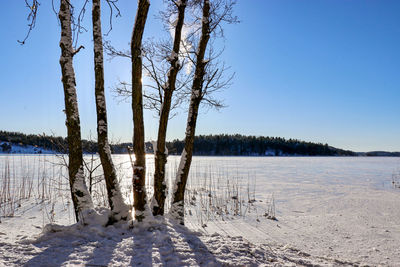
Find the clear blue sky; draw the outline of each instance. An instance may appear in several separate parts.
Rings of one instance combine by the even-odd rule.
[[[242,23],[226,27],[226,48],[223,58],[236,74],[233,85],[220,95],[229,107],[219,111],[202,111],[198,122],[197,134],[237,133],[249,135],[277,136],[326,143],[337,147],[359,151],[381,150],[400,151],[400,0],[321,0],[315,1],[287,0],[239,0],[235,10]],[[0,17],[1,27],[0,57],[0,129],[28,133],[42,133],[66,136],[63,96],[59,58],[59,26],[51,7],[51,1],[42,0],[36,26],[26,44],[22,46],[17,43],[17,39],[23,39],[27,29],[27,12],[23,0],[3,3]],[[90,17],[91,5],[87,11],[85,25],[89,31],[80,37],[81,42],[86,48],[75,57],[75,65],[81,122],[84,138],[96,134],[96,125]],[[110,136],[114,141],[129,141],[132,137],[132,117],[129,103],[120,103],[112,97],[110,90],[119,80],[130,80],[130,62],[121,59],[106,62],[106,81]],[[114,20],[113,32],[106,38],[119,48],[128,48],[136,9],[136,1],[119,0],[122,17]],[[163,35],[161,25],[153,16],[162,8],[162,0],[152,0],[151,11],[145,31],[145,38]],[[183,112],[169,123],[168,139],[183,138],[187,115]],[[155,139],[158,125],[153,113],[147,112],[145,116],[146,140]],[[103,30],[107,28],[107,14],[103,15]]]

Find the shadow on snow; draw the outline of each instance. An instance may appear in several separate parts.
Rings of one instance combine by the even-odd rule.
[[[111,265],[150,266],[156,265],[167,266],[205,266],[218,266],[222,265],[199,238],[198,233],[190,231],[185,227],[178,225],[167,220],[158,220],[129,228],[127,224],[123,225],[103,227],[99,226],[83,226],[78,224],[70,226],[47,225],[41,236],[31,242],[35,246],[44,250],[26,262],[24,266],[53,266],[68,265],[107,266]]]

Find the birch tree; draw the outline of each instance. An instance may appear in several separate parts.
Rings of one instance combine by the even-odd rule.
[[[142,73],[142,38],[150,4],[149,0],[139,0],[131,41],[131,52],[132,74],[132,105],[134,130],[133,139],[133,149],[135,156],[135,160],[133,166],[133,186],[135,217],[138,221],[142,221],[150,211],[145,211],[148,209],[145,182],[146,167],[145,152],[145,147],[143,115]]]
[[[77,99],[75,75],[73,65],[73,58],[79,51],[81,47],[77,50],[74,50],[73,46],[71,24],[71,6],[68,0],[60,0],[59,18],[61,27],[61,39],[59,44],[61,49],[60,63],[62,74],[62,81],[64,93],[66,120],[67,134],[69,154],[69,159],[68,168],[71,196],[77,221],[89,211],[93,210],[93,205],[91,197],[86,186],[83,165],[83,163],[80,122]]]
[[[173,47],[170,55],[168,59],[170,63],[170,67],[167,76],[167,82],[163,86],[164,90],[163,91],[164,94],[160,111],[159,126],[158,131],[157,144],[154,151],[155,157],[154,189],[154,194],[152,206],[154,216],[159,215],[164,215],[164,206],[166,197],[165,170],[165,166],[167,161],[165,148],[166,144],[166,137],[168,122],[170,114],[172,97],[176,87],[176,81],[178,72],[180,69],[179,57],[181,44],[182,30],[184,24],[185,10],[187,2],[186,0],[181,0],[179,1],[172,1],[173,9],[176,11],[169,12],[177,14],[177,19],[172,23],[175,25],[174,34]]]
[[[227,0],[204,0],[196,2],[201,6],[202,14],[200,18],[201,24],[201,29],[196,51],[194,52],[195,58],[193,62],[195,68],[193,82],[191,88],[191,92],[185,136],[185,145],[181,155],[180,163],[178,169],[173,193],[170,213],[173,218],[179,221],[180,224],[184,224],[184,204],[185,190],[193,154],[194,139],[199,109],[200,105],[206,94],[225,86],[229,85],[231,77],[224,81],[223,78],[224,67],[218,68],[218,63],[215,62],[220,53],[216,53],[214,57],[213,48],[208,48],[209,42],[211,37],[223,36],[222,23],[234,23],[238,22],[237,18],[232,15],[235,1]],[[208,59],[205,58],[207,50]]]
[[[103,45],[101,22],[101,9],[100,0],[93,0],[92,13],[93,34],[94,50],[94,61],[95,83],[95,96],[96,102],[97,124],[98,144],[98,148],[100,159],[102,165],[108,196],[108,200],[111,211],[110,223],[121,220],[121,219],[125,220],[130,219],[129,208],[125,203],[120,189],[116,171],[111,155],[111,151],[108,138],[108,133],[107,116],[104,83]]]

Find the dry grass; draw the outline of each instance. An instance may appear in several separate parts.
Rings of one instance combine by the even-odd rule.
[[[256,192],[256,174],[241,175],[238,170],[233,176],[231,171],[222,166],[217,167],[208,165],[204,166],[200,163],[193,163],[189,177],[185,199],[185,211],[187,215],[193,216],[201,225],[206,226],[211,219],[228,220],[238,218],[244,218],[250,214],[256,216],[257,220],[263,218],[276,219],[275,210],[275,202],[273,194],[269,199],[257,199]],[[64,155],[14,155],[12,156],[1,156],[0,161],[0,217],[13,216],[24,201],[32,200],[36,203],[42,205],[43,217],[49,222],[55,222],[55,204],[61,202],[65,210],[71,210],[71,205],[68,176],[66,163],[69,159]],[[107,193],[101,166],[97,156],[84,156],[85,162],[85,172],[95,206],[108,207]],[[128,204],[132,204],[131,166],[127,160],[116,165],[122,191]],[[167,192],[166,211],[170,209],[171,189],[175,179],[178,162],[171,161],[167,166],[166,178],[169,182]],[[153,193],[153,182],[154,164],[151,158],[147,161],[147,179],[146,188],[150,199]]]
[[[30,156],[24,155],[12,156],[1,156],[0,161],[0,217],[7,217],[14,216],[17,209],[21,206],[24,201],[33,200],[37,203],[43,203],[47,201],[51,201],[58,197],[57,193],[67,190],[67,184],[62,181],[63,177],[63,169],[56,165],[49,165],[45,155]]]
[[[400,190],[400,170],[396,170],[398,171],[394,171],[392,175],[392,184],[394,188],[399,188]]]
[[[239,218],[244,218],[249,215],[254,215],[258,219],[262,216],[276,220],[275,209],[275,203],[273,195],[268,199],[257,199],[256,192],[256,174],[240,175],[237,170],[236,175],[228,175],[229,172],[223,167],[214,168],[210,166],[202,167],[195,165],[190,174],[185,199],[185,211],[187,215],[194,216],[203,227],[207,227],[207,222],[216,219],[224,221]],[[260,203],[265,201],[266,205],[260,205]]]

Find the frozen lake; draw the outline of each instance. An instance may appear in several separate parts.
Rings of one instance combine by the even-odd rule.
[[[324,193],[331,194],[340,194],[340,190],[334,191],[344,186],[350,186],[360,188],[372,188],[382,190],[392,190],[392,173],[400,171],[400,158],[390,157],[206,157],[194,156],[190,173],[189,184],[198,185],[205,179],[214,179],[223,180],[236,179],[240,183],[250,183],[255,185],[256,194],[260,196],[272,192],[279,198],[302,194]],[[0,156],[0,178],[4,176],[7,166],[13,179],[31,176],[42,178],[46,176],[54,178],[60,174],[60,158],[50,155],[4,155]],[[130,160],[128,155],[114,155],[114,162],[124,185],[130,184],[131,174]],[[173,181],[176,170],[179,163],[180,156],[168,156],[166,179]],[[148,184],[151,184],[152,176],[154,169],[154,159],[153,155],[147,155],[147,168]],[[93,168],[100,163],[95,155]],[[86,160],[90,166],[91,156],[85,156]],[[101,173],[100,168],[93,172],[97,175]]]
[[[287,202],[300,197],[325,195],[338,195],[343,194],[341,188],[348,187],[363,190],[367,189],[386,190],[393,191],[392,180],[392,174],[400,170],[400,158],[390,157],[205,157],[195,156],[192,163],[188,185],[194,187],[203,185],[205,180],[217,181],[222,186],[228,180],[233,180],[240,185],[247,188],[249,184],[257,199],[264,198],[266,194],[274,194],[278,204]],[[5,173],[9,172],[13,182],[32,176],[36,180],[46,177],[50,181],[59,178],[66,182],[65,171],[59,165],[61,158],[51,155],[4,155],[0,156],[0,179],[5,177]],[[131,183],[131,167],[129,155],[114,155],[114,161],[124,188],[128,189]],[[179,161],[180,156],[169,156],[168,158],[166,178],[171,182],[173,181]],[[154,159],[153,155],[147,155],[147,172],[149,189],[151,188],[152,176],[154,169]],[[95,155],[92,169],[100,163]],[[89,169],[92,156],[85,156]],[[101,169],[97,168],[94,172],[93,176],[101,174]]]
[[[188,184],[188,192],[185,223],[191,229],[211,234],[216,233],[232,236],[241,236],[252,243],[286,245],[323,258],[335,258],[375,265],[379,264],[390,265],[400,262],[400,210],[398,206],[400,202],[400,190],[392,187],[392,175],[400,170],[400,158],[382,157],[194,157]],[[7,192],[14,194],[21,194],[21,188],[32,188],[32,196],[35,202],[28,208],[12,206],[16,216],[23,217],[34,210],[33,206],[42,203],[38,212],[42,215],[28,215],[40,220],[38,224],[44,225],[50,221],[62,224],[74,224],[71,208],[68,202],[69,195],[68,182],[64,169],[55,163],[59,163],[60,159],[51,155],[0,155],[0,199],[7,199]],[[114,155],[114,159],[127,201],[131,203],[131,171],[129,155]],[[168,156],[167,177],[170,186],[179,162],[180,156]],[[93,185],[93,199],[99,206],[106,202],[104,187],[99,182]],[[150,189],[154,165],[154,157],[148,154],[147,161],[148,184]],[[270,206],[272,196],[274,200],[277,221],[267,219],[264,215]],[[0,227],[31,227],[31,222],[21,220],[17,222],[28,225],[13,225],[13,219],[1,223]],[[11,211],[2,204],[0,210],[3,214]],[[47,214],[55,208],[59,208],[53,217]],[[93,174],[94,180],[100,172],[99,167]],[[91,156],[85,156],[89,169]],[[93,168],[99,163],[98,159],[93,163]],[[46,202],[39,199],[51,199]]]

